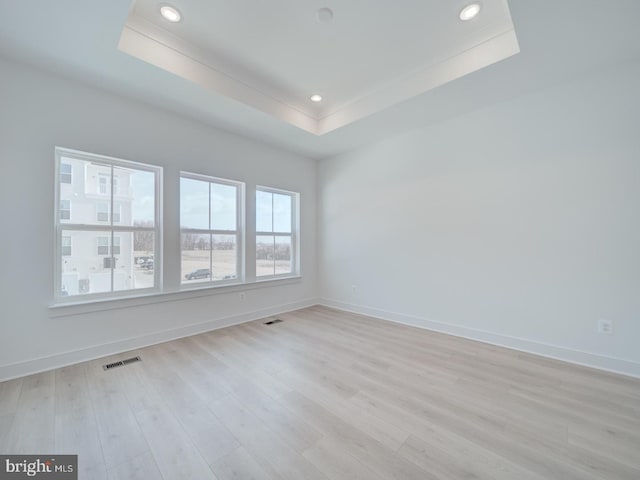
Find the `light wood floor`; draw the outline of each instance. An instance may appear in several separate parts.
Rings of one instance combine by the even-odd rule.
[[[315,307],[279,316],[284,322],[269,326],[257,321],[0,384],[0,453],[79,453],[80,479],[289,479],[381,480],[385,479],[640,480],[640,381],[475,342],[320,307]],[[102,364],[139,354],[144,361],[104,372]]]

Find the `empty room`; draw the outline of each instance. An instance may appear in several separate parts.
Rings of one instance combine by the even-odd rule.
[[[640,480],[640,33],[637,0],[58,0],[0,0],[0,344],[0,479],[165,480]]]

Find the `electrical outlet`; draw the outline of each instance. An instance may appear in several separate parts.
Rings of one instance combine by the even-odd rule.
[[[240,292],[239,294],[239,298],[241,302],[245,301],[245,292]]]
[[[357,291],[358,286],[354,284],[353,286],[352,284],[352,291],[355,292]]]
[[[600,319],[597,323],[597,328],[598,333],[603,334],[612,334],[613,332],[613,322],[610,320]]]

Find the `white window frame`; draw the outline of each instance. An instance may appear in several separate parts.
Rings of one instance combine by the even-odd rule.
[[[142,296],[162,291],[162,199],[163,171],[162,167],[59,147],[55,147],[55,202],[56,208],[54,214],[55,245],[54,266],[54,302],[59,304]],[[112,177],[115,168],[125,168],[151,172],[155,174],[155,198],[154,227],[124,226],[114,225],[113,219],[103,224],[76,224],[69,222],[62,223],[60,217],[60,167],[63,157],[85,161],[110,167]],[[109,244],[113,246],[116,233],[134,233],[140,231],[154,232],[154,286],[147,288],[114,291],[114,274],[111,275],[111,292],[82,294],[71,296],[61,295],[62,285],[62,231],[80,231],[103,232],[111,238]],[[109,211],[113,211],[114,196],[113,191],[113,182],[107,182],[111,189]],[[111,247],[109,254],[113,259],[114,254]]]
[[[181,290],[190,290],[223,285],[240,284],[245,282],[245,224],[244,220],[245,202],[245,183],[238,181],[188,172],[180,171],[180,179],[184,178],[208,183],[209,188],[208,215],[209,227],[211,227],[211,183],[234,186],[236,188],[236,231],[227,230],[205,229],[182,228],[182,221],[180,217],[180,277],[179,281]],[[210,252],[210,262],[209,269],[211,273],[208,281],[185,283],[184,273],[182,269],[182,238],[183,234],[209,235],[210,240],[209,245],[211,250],[213,235],[227,235],[236,237],[236,278],[225,280],[213,280],[213,256]],[[181,191],[178,198],[182,197]]]
[[[259,282],[285,278],[296,277],[300,275],[300,246],[299,242],[300,234],[300,219],[299,215],[300,203],[300,193],[265,186],[257,185],[255,191],[260,191],[274,194],[287,195],[291,197],[291,233],[277,232],[267,232],[257,230],[257,221],[256,228],[254,245],[257,249],[257,238],[260,236],[273,236],[275,242],[275,237],[291,237],[291,272],[282,274],[264,275],[258,276],[257,271],[257,257],[256,260],[256,281]],[[258,215],[256,206],[254,205],[256,221]],[[272,203],[272,230],[273,228],[273,217],[274,213]],[[274,269],[275,267],[275,244],[274,246]]]

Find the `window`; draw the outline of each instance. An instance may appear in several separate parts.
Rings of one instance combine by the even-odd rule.
[[[97,237],[97,254],[101,256],[109,255],[110,254],[109,249],[109,242],[110,238],[107,236],[100,236],[102,237]]]
[[[64,199],[60,201],[60,220],[70,220],[71,217],[71,213],[70,200],[66,199]]]
[[[241,254],[243,241],[241,228],[242,224],[242,203],[244,184],[238,182],[182,172],[180,183],[181,264],[182,285],[210,283],[231,283],[242,279]]]
[[[71,256],[72,254],[72,243],[71,236],[63,236],[62,239],[62,249],[61,253],[63,257],[66,256]]]
[[[297,248],[297,237],[298,223],[296,214],[299,194],[261,187],[256,189],[256,277],[284,276],[298,273]]]
[[[71,184],[72,182],[72,165],[68,163],[62,163],[60,166],[60,183],[62,184],[66,183],[67,184]]]
[[[109,175],[105,174],[99,174],[98,191],[99,194],[105,195],[110,194],[109,181]]]
[[[121,221],[122,205],[118,204],[116,204],[115,206],[114,204],[113,217],[113,222],[116,223],[120,223]]]
[[[109,203],[105,202],[96,202],[96,218],[98,222],[109,222]],[[122,208],[122,204],[115,204],[113,214],[113,223],[121,223]]]
[[[96,210],[97,214],[96,217],[97,221],[102,222],[109,222],[109,203],[105,202],[100,202],[96,203]]]
[[[56,216],[57,225],[56,298],[61,301],[80,295],[102,297],[134,295],[137,291],[159,289],[160,283],[160,201],[162,168],[149,165],[57,148],[56,157],[60,172],[66,171],[61,167],[65,164],[73,165],[75,171],[82,171],[84,175],[77,175],[70,187],[61,188],[62,184],[68,183],[61,173],[56,189],[57,202],[60,206]],[[118,201],[115,205],[111,185],[119,187]],[[135,262],[136,257],[148,259],[144,266]],[[73,222],[70,211],[71,198],[74,204]],[[71,240],[74,253],[71,257]]]

